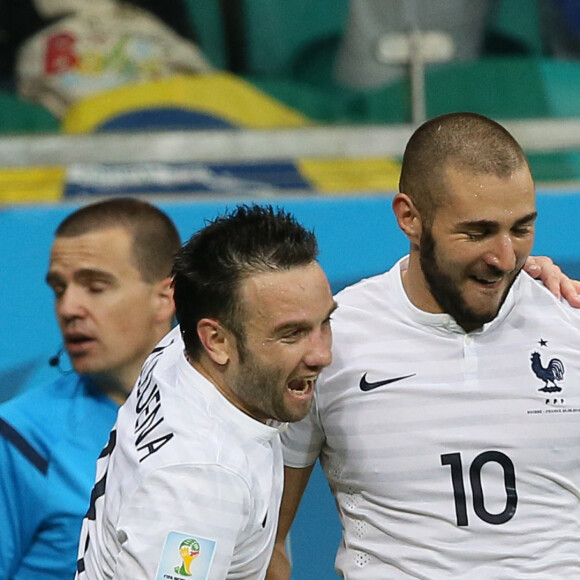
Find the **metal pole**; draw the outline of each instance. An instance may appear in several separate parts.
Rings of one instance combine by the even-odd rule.
[[[415,125],[421,125],[426,119],[426,101],[425,78],[425,65],[422,44],[422,33],[418,28],[414,27],[409,34],[409,42],[410,52],[409,57],[411,98],[412,116],[412,123]]]

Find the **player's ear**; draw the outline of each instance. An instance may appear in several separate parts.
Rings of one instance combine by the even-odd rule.
[[[393,198],[392,206],[397,222],[400,228],[410,241],[414,245],[418,246],[421,237],[422,229],[422,221],[419,213],[413,202],[407,194],[403,193],[399,193]]]
[[[228,363],[231,358],[232,350],[235,346],[233,342],[231,334],[216,320],[208,318],[204,318],[199,321],[197,325],[197,332],[204,349],[213,362],[219,365],[224,365]]]

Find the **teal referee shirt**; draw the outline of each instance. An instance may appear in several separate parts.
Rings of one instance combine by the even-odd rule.
[[[88,507],[90,494],[94,481],[96,460],[107,439],[116,417],[119,406],[91,385],[90,381],[72,372],[47,385],[28,391],[0,406],[0,578],[8,580],[72,580],[75,574],[78,544],[82,519]]]

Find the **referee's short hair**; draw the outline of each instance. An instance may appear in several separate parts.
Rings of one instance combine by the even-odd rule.
[[[60,223],[55,233],[55,237],[76,237],[90,232],[119,227],[125,229],[132,237],[132,256],[135,266],[141,274],[144,281],[151,283],[164,279],[170,275],[174,258],[181,246],[181,239],[174,223],[161,209],[145,201],[128,197],[112,197],[98,202],[85,205],[68,216]]]

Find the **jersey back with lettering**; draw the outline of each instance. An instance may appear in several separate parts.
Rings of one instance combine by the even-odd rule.
[[[80,540],[77,579],[82,580],[176,578],[202,579],[211,578],[264,578],[274,540],[283,481],[282,456],[278,432],[286,425],[271,426],[256,421],[231,404],[213,385],[193,368],[185,358],[179,328],[175,328],[156,348],[145,363],[138,381],[125,405],[121,408],[109,441],[97,463],[97,474],[89,509],[84,521]]]

